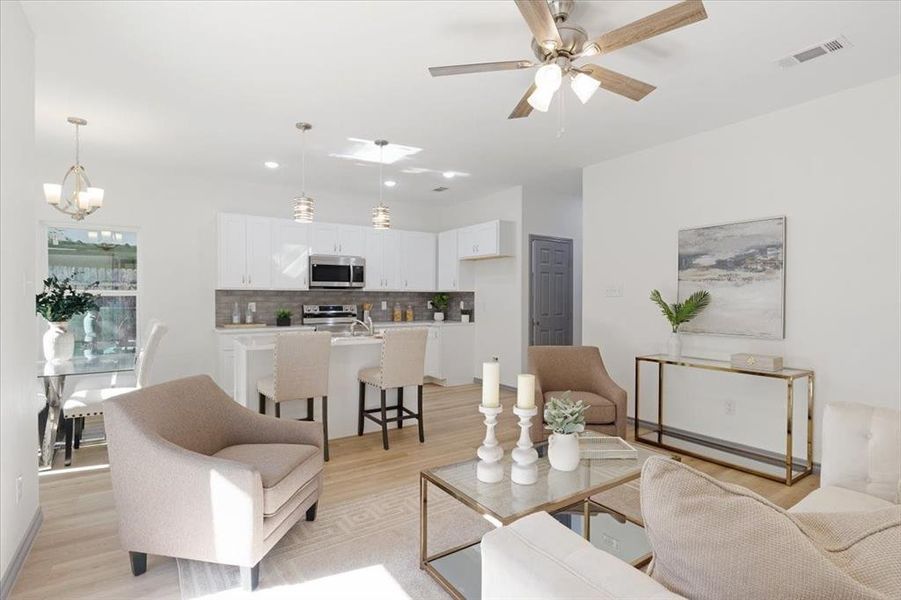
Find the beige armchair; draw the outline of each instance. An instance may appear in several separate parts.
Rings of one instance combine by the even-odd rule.
[[[528,350],[529,372],[536,376],[536,406],[543,415],[545,401],[566,391],[571,391],[572,400],[581,400],[590,407],[585,412],[587,429],[624,438],[626,434],[627,392],[612,380],[606,370],[598,348],[587,346],[530,346]],[[542,424],[536,437],[540,440],[546,439],[547,433]]]
[[[119,517],[119,533],[123,548],[129,551],[133,575],[141,575],[146,569],[147,553],[239,566],[243,588],[253,590],[259,581],[259,561],[302,516],[314,521],[322,484],[323,434],[317,423],[277,419],[256,413],[235,403],[207,376],[195,376],[137,390],[105,402],[104,408],[114,495]]]

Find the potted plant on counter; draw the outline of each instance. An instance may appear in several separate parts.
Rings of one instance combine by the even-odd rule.
[[[587,408],[581,400],[575,402],[570,399],[571,392],[567,391],[558,397],[551,397],[545,406],[544,413],[545,428],[553,432],[548,441],[548,460],[553,468],[562,471],[573,471],[580,465],[580,454],[577,434],[584,431],[585,423],[584,412]]]
[[[449,303],[449,296],[445,293],[437,293],[432,298],[431,302],[435,310],[434,317],[434,321],[444,321],[445,317],[445,312]]]
[[[678,302],[669,305],[663,298],[659,291],[655,289],[651,293],[650,298],[660,309],[672,327],[672,332],[668,345],[668,355],[675,357],[681,357],[682,341],[678,330],[681,325],[691,320],[695,317],[709,305],[711,298],[709,292],[700,290],[692,294],[682,303]]]
[[[287,309],[282,308],[276,311],[276,326],[289,326],[292,324],[292,320],[293,312]]]
[[[43,291],[36,295],[36,313],[42,316],[49,324],[49,328],[43,337],[43,350],[46,361],[61,362],[71,359],[74,353],[74,335],[68,331],[68,322],[74,316],[98,309],[96,296],[85,291],[79,292],[70,284],[71,278],[66,278],[60,281],[54,274],[43,281]],[[97,287],[100,282],[95,282],[85,287],[89,289]]]

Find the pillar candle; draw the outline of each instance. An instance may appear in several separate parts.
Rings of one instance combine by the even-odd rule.
[[[493,361],[483,363],[482,386],[482,405],[486,407],[499,407],[499,380],[500,372],[499,363]]]
[[[519,374],[517,380],[517,408],[524,409],[531,409],[535,407],[535,376],[531,374]]]

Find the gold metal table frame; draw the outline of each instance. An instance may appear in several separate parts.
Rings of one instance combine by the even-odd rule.
[[[784,368],[775,372],[758,371],[733,367],[730,362],[690,357],[673,357],[666,355],[647,355],[635,357],[635,398],[634,425],[635,441],[663,448],[780,482],[789,486],[810,474],[813,470],[813,428],[814,372],[808,369]],[[785,434],[786,452],[784,457],[785,471],[784,477],[688,450],[684,448],[663,442],[663,436],[667,434],[663,421],[664,407],[663,397],[664,365],[669,365],[777,379],[786,381],[786,411]],[[658,377],[657,386],[658,398],[657,425],[656,429],[645,433],[640,432],[639,404],[640,396],[640,367],[642,362],[658,364]],[[794,382],[799,379],[807,379],[806,460],[805,467],[796,473],[794,468],[793,445],[794,421]],[[692,441],[696,445],[705,445],[704,441]],[[723,453],[731,451],[722,448]],[[757,457],[758,462],[764,462]]]

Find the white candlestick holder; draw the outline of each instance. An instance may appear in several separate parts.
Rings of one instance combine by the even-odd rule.
[[[538,474],[537,463],[538,455],[533,446],[530,436],[531,418],[537,415],[537,408],[523,409],[515,406],[513,411],[519,418],[519,424],[521,431],[517,446],[512,452],[513,464],[511,468],[511,478],[514,483],[525,485],[535,484]]]
[[[480,404],[479,411],[485,415],[484,423],[486,427],[486,433],[483,443],[478,449],[477,454],[480,459],[477,465],[477,480],[487,483],[497,483],[503,479],[503,467],[500,462],[503,455],[503,450],[496,439],[495,430],[497,422],[497,417],[502,411],[502,406],[492,407],[486,407]]]

